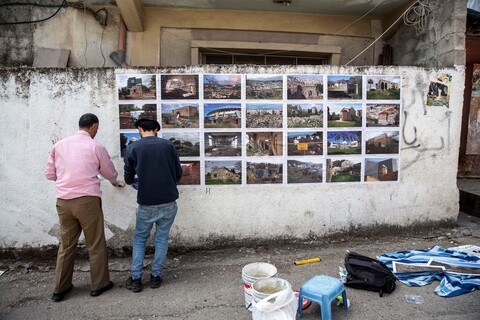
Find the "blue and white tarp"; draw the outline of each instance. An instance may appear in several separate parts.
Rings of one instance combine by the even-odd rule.
[[[473,291],[480,288],[480,257],[463,252],[435,246],[429,249],[400,251],[392,253],[382,254],[376,257],[376,259],[386,264],[392,270],[399,281],[408,286],[423,286],[431,283],[435,280],[439,280],[440,284],[435,290],[436,294],[443,297],[452,297]],[[415,272],[396,272],[394,267],[399,265],[408,266],[414,266],[421,270],[424,265],[426,270]]]

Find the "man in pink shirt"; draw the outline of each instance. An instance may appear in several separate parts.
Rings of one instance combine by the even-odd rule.
[[[83,229],[89,256],[91,275],[91,290],[90,295],[95,297],[112,288],[113,284],[110,280],[108,266],[108,256],[104,230],[104,220],[101,202],[100,175],[110,181],[112,185],[120,187],[125,184],[117,181],[118,174],[105,147],[93,140],[98,131],[99,121],[96,115],[89,113],[82,115],[79,121],[79,132],[56,143],[51,151],[45,170],[46,179],[55,181],[56,197],[56,209],[60,220],[61,241],[58,252],[55,275],[55,288],[51,299],[56,302],[62,301],[64,297],[72,288],[72,279],[78,239]]]

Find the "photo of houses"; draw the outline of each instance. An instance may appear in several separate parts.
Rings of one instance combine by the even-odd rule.
[[[199,97],[198,91],[199,81],[199,75],[161,75],[161,99],[198,99]]]
[[[241,133],[237,132],[205,132],[204,135],[205,153],[205,157],[220,157],[241,156],[242,152],[241,153],[242,142],[241,137]]]
[[[274,104],[256,103],[246,103],[246,128],[282,128],[283,124],[283,107],[281,103]]]
[[[323,103],[288,103],[287,106],[287,128],[323,128]]]
[[[340,155],[357,154],[361,154],[361,131],[333,131],[327,133],[327,155]]]
[[[402,84],[400,75],[318,74],[181,74],[117,74],[120,156],[124,157],[128,145],[137,141],[141,138],[134,125],[138,119],[153,119],[159,121],[162,129],[157,135],[168,140],[175,146],[184,170],[180,185],[228,186],[281,184],[290,185],[341,182],[391,182],[399,182],[400,136],[400,127],[402,112]],[[428,105],[448,106],[450,79],[449,74],[437,74],[432,76],[428,92]]]
[[[128,132],[123,132],[122,134],[121,132],[119,136],[120,140],[120,154],[123,159],[124,156],[128,145],[137,141],[141,139],[141,135],[137,132],[127,133]]]
[[[368,100],[400,100],[400,89],[401,91],[400,82],[400,76],[367,76],[366,85],[367,87],[366,91]]]
[[[283,163],[261,162],[247,162],[246,166],[247,170],[247,184],[283,184]]]
[[[288,132],[287,137],[287,155],[290,156],[323,155],[323,132],[317,131],[313,132]]]
[[[351,158],[353,159],[326,159],[326,183],[345,182],[361,182],[361,163],[359,160]]]
[[[256,99],[277,100],[281,100],[283,97],[283,77],[280,75],[246,75],[246,99]]]
[[[171,104],[161,104],[161,118],[162,128],[199,128],[199,108],[198,103],[173,103]]]
[[[323,179],[323,161],[309,161],[293,160],[287,160],[287,183],[322,183]]]
[[[178,185],[200,185],[201,181],[200,180],[200,161],[181,161],[182,172],[182,176],[179,182],[178,181]]]
[[[204,106],[204,128],[241,128],[241,103],[205,103]]]
[[[214,185],[237,184],[242,184],[242,165],[241,161],[205,161],[205,185]]]
[[[323,75],[288,75],[287,78],[287,99],[292,100],[297,99],[301,100],[306,99],[312,100],[319,99],[323,99]]]
[[[196,157],[200,156],[200,144],[199,133],[195,132],[189,133],[191,132],[162,132],[162,138],[170,141],[176,147],[177,153],[179,157]]]
[[[157,108],[156,104],[119,104],[119,115],[120,129],[137,129],[134,125],[137,120],[142,119],[146,119],[157,120]]]
[[[283,132],[247,132],[247,137],[246,152],[247,156],[283,156]]]
[[[327,79],[328,99],[362,99],[362,76],[328,76]]]
[[[400,104],[366,104],[366,127],[399,127],[400,121]]]
[[[362,103],[334,103],[327,106],[328,118],[328,127],[362,127]]]
[[[398,181],[398,159],[394,158],[365,158],[365,170],[364,181],[367,182],[390,181]]]
[[[436,76],[431,78],[427,96],[427,106],[442,106],[449,107],[449,106],[451,75],[445,74]]]
[[[399,154],[399,131],[369,131],[365,133],[366,149],[366,154]]]
[[[156,100],[156,75],[117,75],[116,80],[119,100]]]
[[[203,76],[204,94],[204,99],[241,99],[241,75],[231,75],[213,74]]]

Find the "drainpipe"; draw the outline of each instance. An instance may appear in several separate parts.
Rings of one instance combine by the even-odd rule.
[[[127,30],[124,22],[120,14],[119,27],[118,46],[117,51],[115,51],[110,54],[110,58],[119,66],[128,66],[125,61],[126,55],[126,44]]]

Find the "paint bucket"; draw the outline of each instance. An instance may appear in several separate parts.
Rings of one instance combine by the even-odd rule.
[[[255,304],[267,297],[275,293],[279,292],[283,290],[291,290],[291,286],[289,282],[283,279],[279,278],[267,278],[265,279],[261,279],[256,281],[252,286],[252,299],[253,299],[252,303]]]
[[[266,263],[260,262],[256,262],[247,265],[243,267],[242,272],[242,278],[244,286],[245,303],[245,307],[251,312],[252,296],[252,285],[257,281],[261,279],[270,278],[276,277],[277,273],[277,269],[274,265]]]

